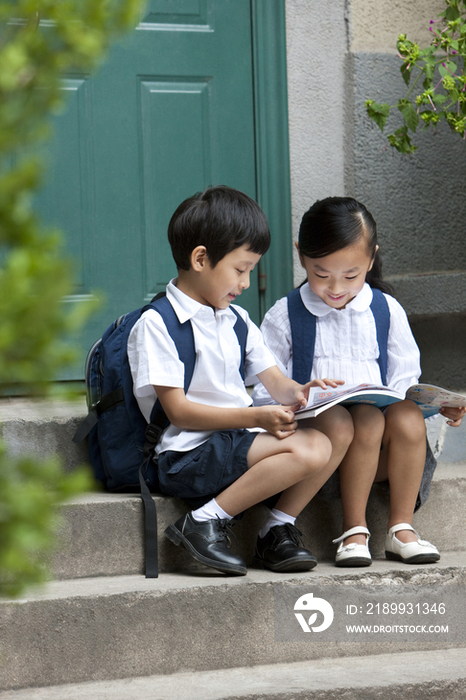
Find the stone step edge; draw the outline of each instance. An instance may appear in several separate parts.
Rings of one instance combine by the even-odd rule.
[[[134,502],[139,502],[141,498],[140,494],[134,493],[116,493],[103,490],[90,491],[71,498],[63,503],[62,507],[66,508],[69,505],[82,505],[125,501],[130,499]],[[439,463],[434,473],[433,482],[452,480],[459,480],[466,481],[466,458],[464,461],[452,463]],[[157,506],[162,506],[171,497],[158,493],[153,493],[152,496],[155,501]]]
[[[133,499],[139,501],[141,497],[138,493],[115,493],[103,490],[95,490],[82,494],[70,499],[62,504],[65,509],[67,505],[76,505],[92,503],[107,503],[112,501],[119,502],[123,500]],[[452,480],[466,480],[466,459],[460,462],[448,463],[439,463],[434,473],[433,482]],[[157,505],[161,505],[170,497],[157,493],[153,493],[152,495]]]
[[[313,660],[210,671],[184,672],[166,676],[154,676],[80,683],[0,692],[0,700],[88,700],[140,700],[143,696],[155,700],[222,700],[286,699],[293,700],[311,700],[314,696],[320,700],[332,700],[343,695],[348,700],[369,700],[383,693],[384,700],[395,700],[402,697],[406,700],[416,700],[422,691],[428,691],[428,697],[449,700],[463,698],[466,685],[466,648],[448,648],[448,649],[387,653],[377,655]]]
[[[335,573],[335,567],[323,567],[318,577],[314,572],[283,576],[262,571],[253,571],[245,577],[164,576],[157,580],[133,576],[53,585],[43,592],[18,601],[0,605],[0,617],[2,628],[1,653],[4,663],[2,689],[23,688],[162,674],[171,674],[247,666],[254,661],[258,664],[292,663],[308,659],[353,656],[410,650],[458,648],[464,643],[460,612],[454,612],[454,637],[435,635],[408,641],[393,633],[388,640],[378,635],[371,643],[360,638],[339,644],[324,638],[319,644],[301,644],[293,629],[291,642],[283,644],[275,640],[274,623],[276,594],[284,601],[293,622],[291,608],[304,591],[318,593],[321,585],[331,594],[330,586],[336,583],[340,594],[351,596],[351,589],[359,591],[357,595],[385,593],[387,584],[400,594],[409,589],[419,596],[424,588],[440,591],[442,602],[450,595],[458,596],[464,588],[466,566],[459,566],[459,557],[450,552],[446,566],[410,567],[383,562],[372,571],[359,571],[353,574]],[[103,654],[95,654],[96,649],[106,650]],[[31,656],[31,643],[35,651]]]
[[[344,580],[365,583],[387,583],[387,573],[390,581],[408,585],[412,581],[415,585],[437,583],[450,574],[466,574],[466,551],[444,551],[439,562],[425,565],[407,565],[402,562],[375,559],[370,567],[352,568],[340,568],[331,563],[323,562],[310,572],[281,574],[259,569],[249,569],[246,576],[225,576],[204,568],[197,573],[180,574],[176,573],[161,573],[158,578],[146,578],[142,575],[129,575],[94,577],[56,581],[51,581],[41,586],[32,587],[20,597],[15,599],[0,599],[0,607],[7,605],[23,605],[30,602],[60,600],[68,600],[102,596],[106,597],[123,595],[133,593],[164,595],[186,590],[213,587],[228,588],[233,586],[262,585],[290,582],[296,585],[316,585]]]

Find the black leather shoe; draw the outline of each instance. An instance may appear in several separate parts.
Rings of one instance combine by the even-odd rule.
[[[180,518],[174,525],[170,525],[165,531],[166,536],[176,545],[182,544],[195,559],[203,564],[228,574],[237,575],[245,575],[247,571],[246,565],[241,557],[230,553],[229,548],[231,543],[228,531],[233,523],[227,519],[212,519],[205,522],[198,522],[189,513]]]
[[[294,525],[288,524],[273,526],[264,538],[257,537],[255,560],[260,565],[273,571],[282,572],[297,572],[310,570],[316,566],[318,560],[307,549],[303,548],[301,538],[302,534]]]

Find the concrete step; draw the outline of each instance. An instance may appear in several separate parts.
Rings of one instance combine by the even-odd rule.
[[[87,447],[85,443],[77,445],[71,441],[77,427],[87,413],[85,396],[79,396],[74,400],[53,399],[41,400],[34,400],[29,398],[11,397],[0,399],[0,435],[5,442],[11,455],[15,456],[26,455],[37,455],[43,457],[56,454],[60,456],[66,469],[72,469],[76,466],[87,463],[88,459]]]
[[[62,544],[52,563],[57,580],[17,601],[0,601],[0,687],[12,696],[49,697],[73,698],[73,692],[83,692],[88,697],[119,697],[111,691],[115,679],[126,679],[120,687],[126,698],[148,687],[152,698],[163,697],[167,689],[181,687],[178,698],[192,696],[194,682],[206,700],[202,684],[212,681],[212,698],[270,697],[285,698],[377,697],[440,697],[464,691],[464,676],[453,667],[449,676],[438,674],[435,664],[446,657],[452,664],[456,654],[464,660],[464,635],[434,635],[414,640],[396,636],[349,642],[336,638],[314,644],[277,638],[276,593],[293,597],[305,586],[317,595],[321,586],[366,594],[385,585],[406,586],[415,592],[454,590],[465,592],[466,561],[463,508],[466,484],[466,425],[457,430],[445,428],[443,418],[428,424],[431,444],[439,460],[429,502],[416,514],[414,523],[424,537],[435,542],[443,554],[439,564],[416,567],[384,561],[383,546],[388,499],[377,485],[372,492],[368,512],[374,566],[361,570],[337,570],[332,563],[335,549],[330,540],[341,533],[341,506],[316,499],[297,522],[319,560],[318,568],[308,574],[280,575],[251,568],[246,577],[229,578],[196,565],[183,549],[175,547],[163,537],[164,528],[187,510],[178,500],[157,496],[161,575],[157,580],[142,577],[143,565],[142,510],[139,496],[98,493],[84,495],[63,507]],[[67,468],[86,461],[86,448],[70,442],[77,425],[86,411],[84,404],[36,404],[20,399],[0,402],[1,431],[12,455],[60,453]],[[234,528],[239,541],[232,545],[250,564],[256,535],[265,513],[260,505],[249,512]],[[388,675],[386,685],[371,658],[376,653],[383,659],[398,659],[402,668],[411,653],[417,672],[412,678]],[[324,685],[317,690],[304,669],[313,669]],[[453,621],[464,630],[462,605]],[[66,683],[92,684],[54,689],[47,686]],[[433,655],[429,664],[421,662],[420,650]],[[330,670],[336,663],[336,681],[332,687]],[[256,665],[267,665],[254,682]],[[303,685],[295,685],[303,667]],[[309,638],[299,628],[292,633]],[[235,674],[246,679],[242,687]],[[291,610],[288,617],[297,625]]]
[[[466,692],[466,653],[464,648],[437,650],[376,655],[369,657],[354,657],[310,660],[310,661],[236,668],[214,671],[188,672],[164,676],[154,676],[113,681],[102,681],[0,692],[0,700],[140,700],[145,697],[154,700],[285,700],[374,700],[379,697],[385,700],[418,700],[423,697],[432,700],[464,700]]]
[[[322,563],[312,572],[283,575],[251,569],[246,577],[228,577],[206,573],[191,575],[166,574],[155,580],[135,575],[54,582],[15,601],[0,601],[0,628],[1,690],[23,688],[194,672],[202,672],[265,665],[286,664],[311,660],[356,657],[434,650],[461,649],[466,645],[464,599],[466,576],[466,552],[446,552],[437,564],[410,566],[395,562],[375,561],[370,569],[347,571]],[[335,611],[334,623],[323,633],[305,634],[294,617],[294,604],[304,591],[329,601]],[[442,602],[446,605],[446,615],[431,607],[424,618],[421,611],[414,617],[399,608],[405,631],[394,628],[396,618],[389,613],[373,616],[374,602],[408,602],[409,597],[421,606],[429,596],[437,605]],[[366,623],[392,625],[368,635],[350,634],[344,625],[362,620]],[[415,621],[433,625],[430,633],[410,635],[407,630]],[[391,685],[400,684],[405,669],[401,665]],[[347,605],[356,603],[357,617],[349,617]],[[375,675],[364,678],[368,687],[377,683]],[[232,686],[228,697],[241,697]],[[373,600],[370,614],[366,600]],[[449,632],[439,629],[445,622]],[[456,670],[452,682],[459,682]]]
[[[65,506],[61,546],[53,561],[54,575],[59,579],[94,576],[143,573],[142,503],[138,496],[95,493],[86,495]],[[429,500],[415,517],[415,525],[426,539],[434,541],[441,550],[465,549],[462,538],[463,512],[466,484],[466,422],[458,429],[449,428],[442,417],[426,422],[431,444],[439,462]],[[33,401],[21,398],[0,399],[0,429],[12,455],[59,453],[68,469],[87,461],[87,452],[84,445],[75,445],[72,440],[75,429],[86,412],[84,396],[76,401]],[[339,503],[322,501],[317,497],[299,520],[298,524],[307,537],[306,542],[320,560],[332,560],[335,548],[330,541],[341,533],[341,512]],[[162,536],[166,526],[185,512],[186,508],[181,502],[166,497],[157,499],[161,571],[178,571],[191,568],[191,559],[184,551],[172,545]],[[371,549],[375,557],[382,557],[388,499],[375,485],[369,504],[368,519],[372,534]],[[253,556],[255,539],[265,512],[259,507],[252,510],[235,528],[238,539],[237,551],[249,562]]]
[[[59,579],[144,573],[142,501],[138,495],[95,493],[79,497],[64,506],[61,544],[52,561],[54,576]],[[464,535],[464,503],[466,499],[466,463],[438,464],[428,501],[415,515],[414,524],[424,538],[435,543],[439,550],[466,550]],[[331,541],[341,534],[341,505],[339,501],[327,501],[316,497],[298,519],[298,525],[304,534],[306,544],[320,561],[333,561],[336,546]],[[164,535],[164,529],[188,510],[182,502],[168,497],[156,496],[160,572],[190,571],[197,565],[182,547],[175,547]],[[387,524],[388,496],[375,484],[368,505],[368,525],[372,534],[370,545],[373,558],[384,558],[384,538]],[[263,506],[255,506],[234,526],[233,550],[241,555],[249,564],[253,558],[256,537],[267,512]]]

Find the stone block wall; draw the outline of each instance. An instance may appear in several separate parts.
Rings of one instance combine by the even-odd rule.
[[[385,276],[394,284],[398,298],[407,311],[422,354],[423,381],[442,384],[457,389],[466,389],[466,243],[465,238],[466,202],[466,144],[443,123],[437,131],[419,131],[414,140],[420,149],[412,156],[402,155],[389,146],[385,137],[366,115],[364,101],[369,98],[393,104],[406,92],[395,47],[398,34],[402,32],[425,45],[430,40],[429,23],[445,6],[442,0],[395,1],[388,4],[372,0],[325,0],[287,0],[287,32],[293,223],[293,233],[295,238],[302,214],[316,199],[331,195],[348,195],[356,197],[368,207],[377,222]],[[399,125],[395,114],[384,129],[389,133]],[[298,260],[295,260],[295,282],[303,278]]]

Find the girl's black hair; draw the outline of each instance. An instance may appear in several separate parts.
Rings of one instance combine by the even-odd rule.
[[[329,197],[325,199],[316,201],[303,216],[299,231],[298,244],[300,253],[304,256],[312,258],[319,258],[324,257],[355,243],[365,234],[370,254],[373,259],[373,266],[366,276],[366,282],[372,287],[394,296],[394,291],[392,285],[382,279],[382,263],[379,252],[376,248],[377,244],[377,230],[375,220],[363,204],[350,197]]]
[[[214,267],[229,253],[245,244],[251,252],[261,255],[268,251],[270,243],[270,233],[266,217],[257,203],[244,193],[226,186],[213,186],[183,201],[178,207],[171,218],[168,229],[168,238],[174,259],[178,269],[189,270],[191,253],[199,245],[205,245],[210,265]]]

